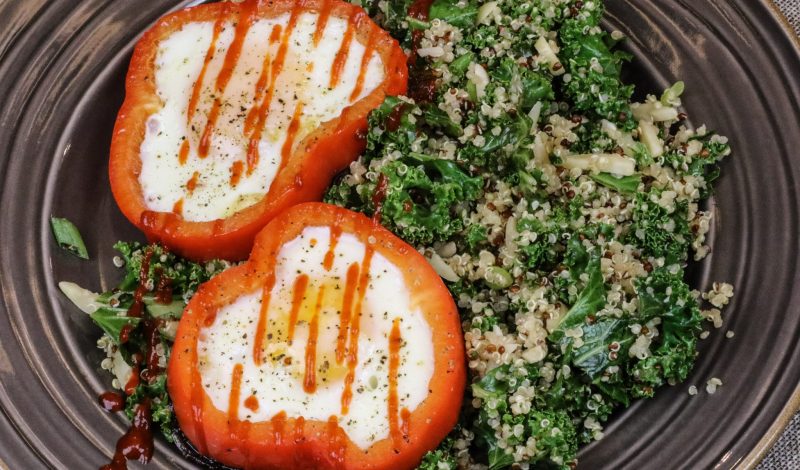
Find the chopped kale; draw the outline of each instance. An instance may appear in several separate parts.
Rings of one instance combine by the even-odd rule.
[[[665,258],[667,264],[680,263],[686,261],[692,237],[690,227],[687,218],[687,204],[683,202],[674,202],[671,210],[659,203],[663,194],[661,190],[654,189],[647,193],[637,193],[634,198],[633,221],[630,227],[626,240],[641,247],[644,253],[655,258]]]

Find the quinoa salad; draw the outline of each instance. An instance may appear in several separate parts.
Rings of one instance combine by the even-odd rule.
[[[716,281],[706,293],[695,290],[685,280],[687,265],[709,255],[706,240],[713,218],[703,204],[720,173],[719,162],[731,153],[726,139],[703,126],[692,129],[681,106],[682,81],[640,102],[633,102],[634,87],[621,80],[622,67],[633,58],[618,47],[624,35],[601,27],[604,7],[600,0],[396,1],[354,0],[409,53],[409,96],[390,97],[369,116],[366,152],[330,185],[324,201],[372,216],[378,211],[378,222],[420,251],[448,285],[461,314],[470,381],[458,425],[439,447],[426,455],[419,469],[575,468],[579,446],[603,438],[603,427],[614,412],[688,379],[696,358],[698,342],[723,325],[722,311],[733,295],[733,286]],[[104,330],[97,344],[107,355],[100,366],[113,375],[113,387],[127,391],[127,416],[144,396],[152,401],[152,419],[170,443],[176,438],[176,426],[166,386],[166,368],[179,317],[199,285],[233,264],[224,260],[198,264],[181,258],[156,245],[120,241],[114,263],[126,273],[123,282],[111,292],[96,294],[64,281],[60,289]],[[154,370],[137,370],[147,341],[158,341]],[[713,393],[724,384],[716,377],[687,387],[689,394]],[[126,314],[137,295],[142,296],[146,315],[136,319]],[[156,300],[166,284],[172,292],[168,302]]]

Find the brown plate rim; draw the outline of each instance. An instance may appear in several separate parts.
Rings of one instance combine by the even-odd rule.
[[[742,467],[749,470],[755,469],[768,455],[778,440],[786,430],[794,416],[800,411],[800,384],[798,384],[790,400],[786,405],[781,413],[767,432],[751,451],[748,455],[746,455],[741,463]],[[790,23],[787,17],[773,0],[765,0],[766,5],[772,14],[781,26],[785,33],[794,44],[796,51],[800,54],[800,37]]]

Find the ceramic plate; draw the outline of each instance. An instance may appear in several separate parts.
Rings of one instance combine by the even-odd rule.
[[[640,402],[611,419],[604,439],[581,450],[580,468],[724,468],[754,466],[796,407],[800,380],[800,145],[800,55],[793,35],[780,21],[771,5],[757,0],[608,0],[607,25],[630,36],[626,47],[637,57],[625,74],[643,92],[656,92],[678,79],[686,81],[685,107],[694,123],[706,122],[731,139],[734,155],[723,163],[723,175],[709,204],[717,216],[710,237],[714,253],[691,270],[691,286],[704,291],[715,280],[733,283],[737,291],[723,327],[701,343],[699,363],[687,383],[660,391],[654,400]],[[112,264],[114,242],[142,237],[120,214],[110,194],[107,172],[108,149],[117,110],[123,99],[125,73],[135,39],[166,11],[186,5],[167,0],[7,0],[0,3],[0,273],[0,468],[95,468],[107,461],[126,426],[122,416],[106,414],[96,403],[97,394],[110,388],[110,377],[98,368],[104,354],[94,346],[100,331],[58,292],[57,281],[70,280],[95,290],[107,290],[118,282],[120,273]],[[92,261],[79,261],[56,247],[47,224],[51,215],[70,218],[83,232]],[[150,469],[192,467],[174,447],[160,441]],[[688,396],[687,389],[692,383],[702,390],[710,377],[719,377],[725,383],[715,395]],[[727,329],[735,332],[735,338],[725,339]]]

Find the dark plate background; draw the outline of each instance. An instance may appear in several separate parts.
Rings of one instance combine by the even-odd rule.
[[[702,343],[699,363],[687,384],[661,391],[656,399],[636,404],[609,424],[605,439],[581,451],[581,468],[725,468],[753,466],[797,405],[800,377],[800,301],[798,181],[800,177],[800,59],[792,38],[765,2],[752,0],[608,0],[607,24],[630,35],[627,47],[636,55],[636,65],[629,67],[629,77],[645,91],[655,92],[680,77],[688,84],[684,103],[694,123],[706,122],[733,140],[734,156],[725,162],[715,198],[710,203],[717,215],[712,237],[714,253],[692,271],[692,285],[706,290],[715,279],[734,283],[737,295],[727,311],[725,327]],[[94,290],[107,290],[119,277],[111,262],[114,241],[141,238],[119,213],[108,189],[107,154],[116,111],[123,98],[123,81],[133,42],[157,17],[179,4],[165,0],[0,0],[0,260],[0,468],[96,468],[107,460],[126,425],[121,416],[107,415],[94,402],[98,393],[109,388],[109,377],[98,368],[103,353],[94,347],[99,331],[56,290],[58,280],[70,280]],[[56,249],[47,226],[50,214],[69,218],[81,228],[93,259],[87,263]],[[189,467],[173,448],[160,442],[151,469]],[[687,396],[689,383],[703,390],[706,379],[717,376],[725,383],[716,395]],[[723,338],[727,328],[737,332],[733,339]]]

